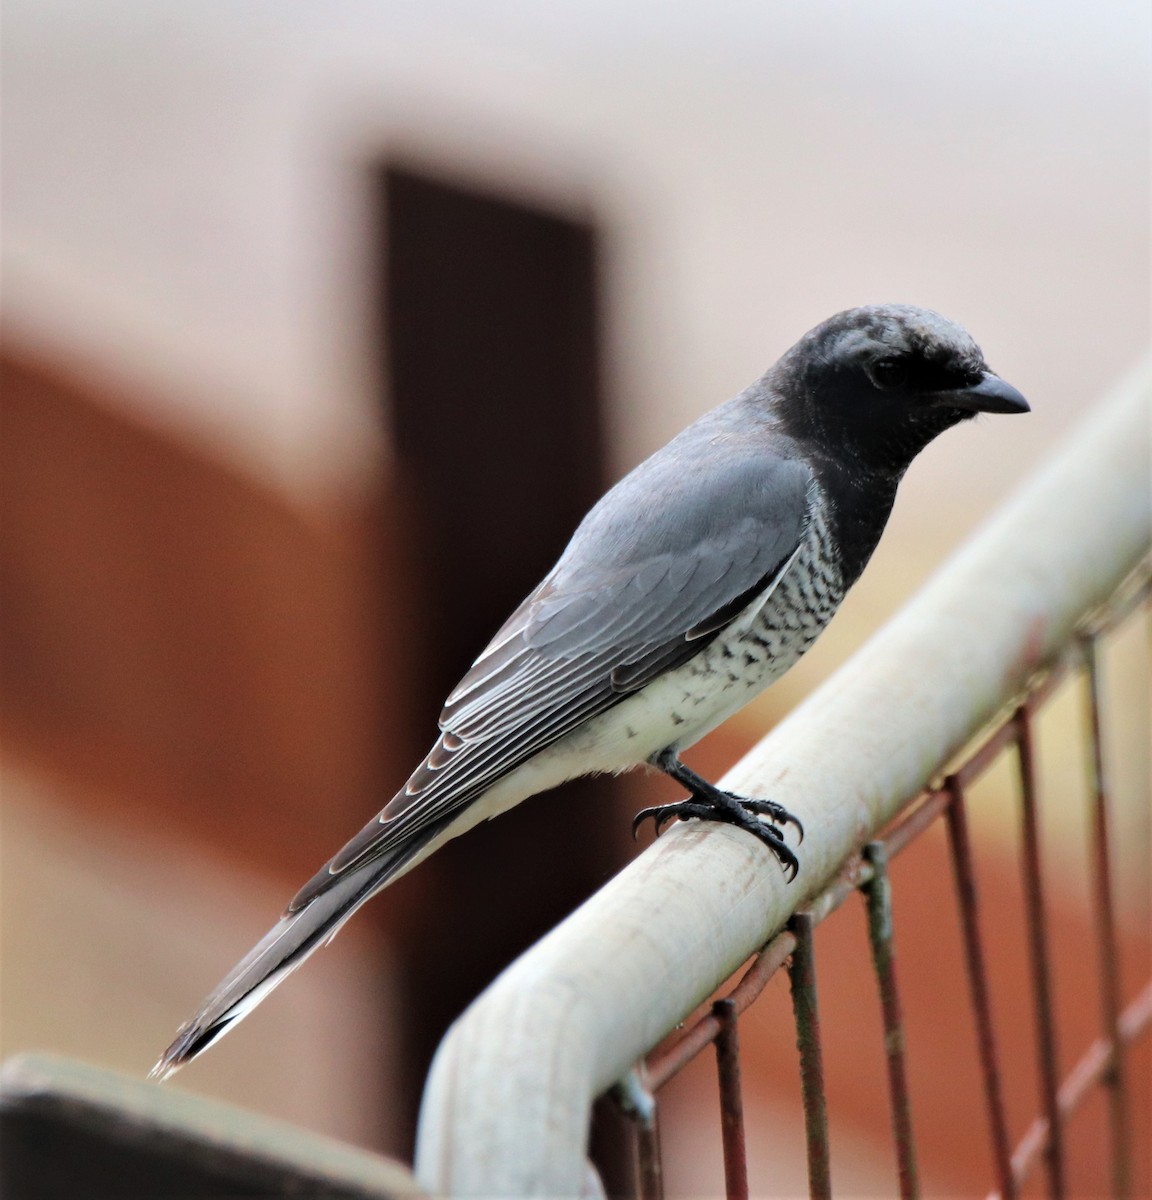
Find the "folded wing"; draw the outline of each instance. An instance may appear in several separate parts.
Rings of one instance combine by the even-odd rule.
[[[808,518],[811,474],[802,461],[720,441],[705,445],[694,463],[666,453],[649,460],[618,485],[586,518],[554,570],[516,610],[447,699],[441,718],[441,737],[403,790],[296,895],[288,911],[303,908],[344,872],[444,826],[464,806],[521,763],[663,673],[688,661],[754,600],[778,580],[799,547]]]

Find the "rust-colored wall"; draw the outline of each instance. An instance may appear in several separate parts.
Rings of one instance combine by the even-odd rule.
[[[1,362],[4,401],[0,461],[0,604],[3,610],[0,724],[12,751],[99,787],[76,789],[77,803],[98,794],[117,811],[100,814],[199,840],[241,864],[282,874],[288,891],[324,860],[377,805],[385,779],[402,778],[410,765],[403,704],[404,620],[378,621],[373,605],[402,609],[402,550],[395,504],[366,500],[363,511],[341,516],[304,512],[204,453],[130,418],[115,391],[79,374],[8,351]],[[391,744],[378,737],[385,714],[399,737]],[[378,664],[388,659],[389,691],[380,688]]]

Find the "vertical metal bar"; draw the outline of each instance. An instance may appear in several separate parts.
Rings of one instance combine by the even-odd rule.
[[[911,1120],[910,1097],[905,1066],[905,1044],[900,1002],[896,979],[890,880],[887,870],[887,851],[883,842],[875,841],[865,847],[864,856],[873,866],[872,879],[862,887],[867,901],[869,933],[873,960],[881,1000],[892,1124],[896,1150],[901,1200],[914,1200],[919,1194],[914,1137]]]
[[[663,1200],[662,1162],[659,1136],[658,1107],[645,1064],[641,1062],[617,1082],[611,1093],[614,1097],[621,1112],[627,1117],[634,1132],[634,1155],[636,1194],[639,1200]]]
[[[715,1001],[711,1010],[721,1026],[715,1041],[721,1108],[721,1121],[725,1182],[727,1200],[748,1200],[747,1158],[743,1118],[736,1006],[730,998]]]
[[[1018,1193],[1011,1166],[1011,1149],[1009,1144],[982,943],[978,923],[977,898],[962,786],[953,775],[944,784],[953,796],[946,813],[954,873],[958,895],[967,972],[974,1013],[997,1183],[1001,1200],[1016,1200]]]
[[[649,1118],[638,1117],[635,1122],[637,1177],[637,1193],[640,1200],[664,1200],[664,1196],[658,1110],[654,1108]]]
[[[826,1101],[823,1076],[821,1038],[817,999],[811,916],[806,913],[795,913],[789,925],[797,940],[789,971],[800,1061],[802,1095],[806,1131],[810,1200],[831,1200],[830,1155]]]
[[[1050,964],[1047,947],[1046,924],[1042,877],[1035,760],[1030,713],[1027,701],[1014,715],[1021,788],[1022,862],[1036,1021],[1037,1051],[1040,1069],[1041,1101],[1050,1127],[1044,1156],[1049,1180],[1049,1195],[1055,1200],[1062,1200],[1065,1195],[1062,1120],[1058,1102],[1059,1070]]]
[[[1102,744],[1102,718],[1097,643],[1093,637],[1084,637],[1081,643],[1086,674],[1089,730],[1091,742],[1092,832],[1097,933],[1101,987],[1102,1021],[1105,1035],[1111,1043],[1111,1063],[1104,1079],[1108,1103],[1112,1150],[1112,1195],[1119,1200],[1130,1200],[1132,1194],[1131,1151],[1123,1039],[1120,1030],[1121,999],[1119,958],[1114,911],[1108,813],[1108,793]]]

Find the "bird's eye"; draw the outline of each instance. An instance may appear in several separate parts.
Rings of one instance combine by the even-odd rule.
[[[876,386],[883,389],[890,389],[898,387],[906,382],[908,375],[908,365],[904,360],[896,358],[885,358],[873,362],[868,369],[869,376]]]

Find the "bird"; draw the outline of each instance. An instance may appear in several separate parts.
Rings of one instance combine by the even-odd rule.
[[[697,420],[610,489],[586,515],[553,568],[504,623],[445,701],[434,746],[398,793],[298,891],[278,922],[207,998],[152,1069],[153,1078],[166,1078],[229,1031],[364,903],[448,841],[530,797],[577,776],[652,767],[684,786],[688,799],[641,810],[633,824],[697,819],[734,824],[766,844],[790,880],[801,866],[785,835],[800,821],[769,799],[728,794],[684,766],[679,755],[787,671],[816,640],[873,554],[891,511],[899,482],[918,453],[944,431],[981,413],[1025,413],[1030,407],[1020,392],[988,368],[981,350],[965,329],[930,309],[882,303],[841,311],[809,331],[749,388]]]

